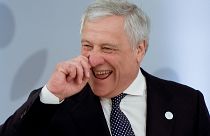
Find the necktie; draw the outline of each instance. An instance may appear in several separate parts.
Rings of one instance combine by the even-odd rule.
[[[112,103],[112,107],[110,117],[110,124],[112,136],[135,136],[135,135],[131,127],[131,125],[128,119],[122,111],[121,111],[119,106],[122,98],[124,98],[126,94],[123,94],[123,93],[113,98],[111,98]]]

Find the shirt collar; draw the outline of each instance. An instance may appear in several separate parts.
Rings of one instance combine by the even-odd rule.
[[[132,81],[131,85],[123,92],[130,95],[134,95],[141,96],[145,95],[146,91],[146,82],[145,78],[142,73],[140,69],[139,70],[138,74],[137,76],[133,82]]]

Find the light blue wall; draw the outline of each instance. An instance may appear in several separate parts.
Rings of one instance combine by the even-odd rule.
[[[81,15],[85,8],[92,0],[78,0],[73,2],[69,0],[38,0],[34,1],[22,0],[0,0],[0,85],[1,89],[0,102],[0,124],[4,122],[26,99],[31,90],[44,85],[52,72],[56,63],[73,57],[79,54],[80,48],[79,26]],[[210,1],[208,0],[155,0],[131,0],[143,8],[147,12],[151,19],[152,25],[150,46],[142,66],[145,70],[160,77],[186,84],[202,91],[205,97],[207,104],[210,110],[210,89],[209,85],[210,77],[210,60],[210,46]]]

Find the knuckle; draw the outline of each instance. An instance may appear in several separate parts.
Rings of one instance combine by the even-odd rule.
[[[62,64],[61,62],[57,64],[56,65],[56,70],[60,69],[60,68]]]

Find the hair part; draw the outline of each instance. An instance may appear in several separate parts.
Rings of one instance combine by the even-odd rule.
[[[83,15],[81,21],[81,27],[80,32],[82,32],[82,30],[86,21],[89,21],[109,16],[123,16],[125,19],[124,25],[124,29],[128,36],[131,43],[133,49],[135,49],[139,44],[140,43],[145,41],[148,47],[149,39],[150,25],[149,18],[143,11],[143,10],[136,6],[136,5],[123,0],[96,0],[96,1],[88,6]]]

